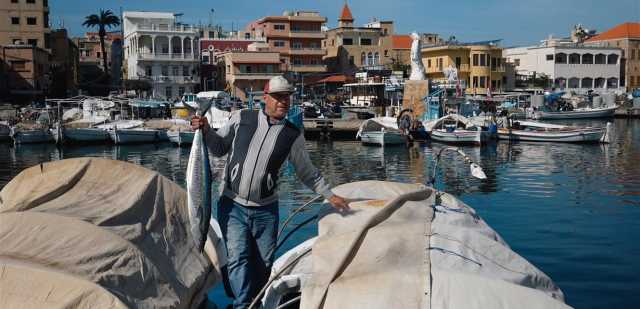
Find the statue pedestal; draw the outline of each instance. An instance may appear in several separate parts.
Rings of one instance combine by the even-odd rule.
[[[416,119],[421,119],[424,113],[426,112],[424,103],[423,98],[429,94],[429,85],[428,80],[405,80],[403,99],[403,109],[408,109],[408,108],[413,110],[413,114]]]

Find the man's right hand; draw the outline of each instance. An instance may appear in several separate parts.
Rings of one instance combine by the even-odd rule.
[[[195,131],[199,129],[202,129],[203,134],[206,134],[209,128],[209,126],[208,121],[206,117],[197,116],[193,116],[191,120],[191,128]]]

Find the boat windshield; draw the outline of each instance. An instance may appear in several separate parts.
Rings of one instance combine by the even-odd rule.
[[[186,102],[194,102],[196,98],[196,95],[184,95],[183,97],[183,101]]]

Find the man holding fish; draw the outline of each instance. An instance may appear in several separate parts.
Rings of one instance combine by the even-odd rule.
[[[281,166],[288,160],[294,167],[298,178],[309,188],[326,198],[333,207],[340,211],[348,210],[348,205],[345,199],[331,192],[330,186],[312,163],[306,150],[303,131],[295,126],[285,118],[290,108],[290,96],[293,91],[292,85],[282,76],[271,78],[265,87],[264,96],[265,106],[264,110],[242,110],[233,114],[229,121],[216,132],[210,130],[206,117],[194,116],[191,122],[192,129],[202,131],[204,143],[211,154],[218,157],[228,155],[225,170],[223,188],[218,206],[217,216],[227,248],[229,280],[234,296],[234,308],[246,308],[268,279],[274,257],[279,219],[278,208],[277,183]]]

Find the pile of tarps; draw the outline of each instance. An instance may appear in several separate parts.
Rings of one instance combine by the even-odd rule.
[[[79,158],[46,163],[24,170],[0,191],[0,308],[154,308],[158,307],[189,308],[196,307],[205,299],[207,289],[220,281],[220,259],[216,253],[217,242],[207,242],[206,253],[199,253],[189,229],[186,192],[176,184],[155,172],[130,163],[96,158]]]
[[[317,238],[308,241],[291,250],[276,261],[272,274],[281,273],[288,282],[300,282],[301,308],[516,308],[524,306],[528,308],[567,308],[561,291],[550,278],[512,250],[472,209],[453,196],[419,184],[408,184],[378,181],[361,181],[342,185],[332,189],[334,193],[356,202],[349,203],[352,209],[349,213],[331,212],[320,219]],[[271,294],[278,294],[279,287],[273,286],[267,291]],[[267,295],[264,302],[269,304],[277,295]],[[287,264],[295,265],[289,271],[283,271]],[[294,264],[289,262],[300,256],[304,256]],[[279,294],[290,293],[290,289]]]

